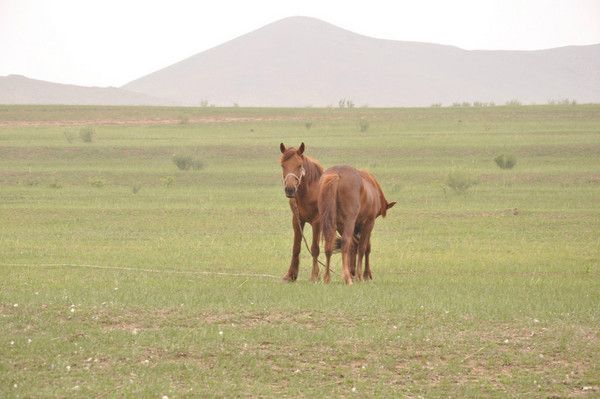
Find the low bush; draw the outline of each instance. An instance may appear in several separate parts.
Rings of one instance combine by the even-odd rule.
[[[473,176],[469,173],[462,171],[453,171],[449,173],[445,183],[445,185],[457,193],[460,194],[466,193],[467,190],[478,183],[478,179]]]
[[[81,128],[79,132],[79,136],[83,142],[89,143],[93,142],[95,134],[95,129],[91,127],[83,127],[85,128]]]
[[[511,169],[515,166],[517,161],[515,156],[511,154],[501,154],[494,158],[496,165],[502,169]]]
[[[173,161],[179,170],[188,170],[192,169],[195,170],[199,170],[203,168],[204,164],[199,160],[191,156],[187,155],[176,155],[173,157]]]
[[[101,188],[105,186],[107,183],[107,181],[101,177],[90,177],[89,180],[90,185],[97,188]]]
[[[362,118],[359,122],[359,127],[361,132],[365,132],[367,131],[369,127],[369,123],[367,120],[363,119]]]

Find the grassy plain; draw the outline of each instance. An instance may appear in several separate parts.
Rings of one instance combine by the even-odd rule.
[[[600,397],[600,105],[469,108],[397,109],[293,109],[0,106],[0,397],[7,397],[370,397]],[[340,258],[335,258],[335,278],[330,286],[308,283],[309,261],[304,250],[299,281],[288,285],[280,281],[289,264],[291,249],[291,214],[282,190],[278,158],[280,141],[292,146],[305,141],[308,153],[326,165],[347,164],[369,169],[378,177],[389,200],[399,201],[386,218],[376,223],[373,239],[373,281],[346,287],[340,282]],[[476,178],[479,183],[460,195],[444,185],[449,174],[458,170]],[[178,171],[172,161],[173,154],[190,154],[205,164],[200,171]],[[502,152],[515,154],[518,164],[511,170],[499,170],[492,159]],[[93,143],[85,143],[77,137],[82,124],[96,128]],[[366,133],[359,130],[360,119],[370,123]]]

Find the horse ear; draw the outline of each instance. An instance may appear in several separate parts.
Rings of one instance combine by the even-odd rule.
[[[284,153],[286,150],[286,148],[284,144],[282,143],[280,143],[280,149],[281,153]]]
[[[391,202],[387,204],[387,208],[385,209],[389,209],[393,207],[396,203],[394,200],[393,202]]]
[[[305,146],[303,142],[302,142],[298,150],[297,149],[297,154],[300,155],[302,155],[305,149]]]

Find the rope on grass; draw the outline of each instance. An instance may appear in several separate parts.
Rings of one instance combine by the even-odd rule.
[[[251,277],[262,278],[279,279],[278,276],[268,274],[252,273],[213,272],[209,271],[176,270],[174,269],[154,269],[113,266],[97,265],[81,264],[61,263],[35,264],[12,263],[0,263],[0,266],[13,266],[34,268],[37,267],[45,267],[50,268],[54,267],[98,269],[105,270],[130,271],[136,272],[159,273],[166,273],[190,275],[211,275],[220,276],[243,277]]]

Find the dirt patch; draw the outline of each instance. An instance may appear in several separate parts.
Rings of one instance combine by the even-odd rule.
[[[54,126],[66,126],[109,125],[122,125],[126,126],[135,125],[166,125],[189,124],[225,123],[246,122],[260,122],[283,121],[293,121],[304,120],[307,118],[296,116],[280,116],[258,117],[234,117],[217,116],[213,117],[193,117],[189,118],[184,122],[180,119],[130,119],[126,120],[108,119],[80,120],[54,120],[26,121],[22,120],[8,121],[0,121],[0,127],[6,126],[27,127]]]

